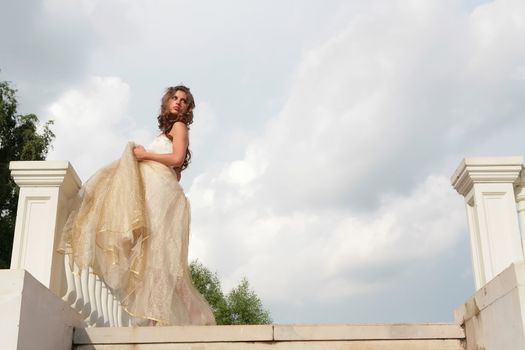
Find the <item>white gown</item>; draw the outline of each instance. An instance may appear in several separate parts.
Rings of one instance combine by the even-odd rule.
[[[119,298],[125,310],[139,320],[151,319],[157,321],[159,325],[206,325],[215,324],[213,314],[208,304],[192,284],[187,261],[190,217],[189,204],[179,184],[174,170],[160,163],[152,161],[137,162],[133,154],[133,143],[129,143],[120,159],[99,170],[84,185],[80,191],[74,208],[64,228],[59,251],[72,256],[71,260],[81,268],[91,266]],[[172,153],[172,142],[165,135],[159,135],[147,149],[156,153]]]

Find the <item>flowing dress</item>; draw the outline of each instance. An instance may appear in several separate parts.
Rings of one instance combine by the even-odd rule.
[[[120,301],[124,309],[137,320],[155,320],[160,325],[215,325],[213,314],[207,302],[193,286],[188,267],[188,254],[190,211],[189,204],[172,168],[153,161],[137,161],[133,153],[134,143],[128,143],[120,159],[99,170],[83,186],[72,204],[73,208],[63,230],[59,251],[72,256],[70,260],[80,268],[90,267],[103,279]],[[172,153],[172,143],[166,136],[160,135],[147,147],[148,151],[158,153]]]

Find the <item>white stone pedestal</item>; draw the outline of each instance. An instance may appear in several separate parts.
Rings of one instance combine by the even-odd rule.
[[[60,233],[70,211],[69,201],[79,190],[81,182],[75,171],[68,161],[12,161],[10,165],[11,173],[16,183],[20,188],[11,263],[10,269],[24,269],[30,272],[33,276],[57,295],[61,296],[65,294],[66,290],[64,267],[64,257],[56,252]]]
[[[461,306],[455,312],[456,322],[464,326],[467,340],[467,350],[508,350],[525,349],[525,262],[513,264],[498,275],[479,290]]]
[[[463,160],[452,177],[452,185],[465,199],[469,228],[475,285],[477,290],[483,286],[512,263],[524,260],[514,189],[523,167],[523,157],[468,157]]]
[[[0,270],[0,349],[5,350],[45,349],[54,350],[70,350],[72,346],[73,328],[85,326],[79,314],[38,281],[25,270]]]

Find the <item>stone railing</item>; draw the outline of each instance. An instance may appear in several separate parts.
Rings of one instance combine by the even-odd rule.
[[[496,350],[525,348],[525,267],[522,237],[525,237],[525,174],[522,157],[469,157],[462,161],[452,177],[452,185],[465,199],[473,262],[474,277],[477,291],[469,300],[456,311],[456,322],[465,329],[467,349],[478,349]],[[81,183],[69,162],[45,161],[41,162],[12,162],[10,166],[14,180],[20,187],[20,192],[11,265],[11,269],[25,269],[45,286],[79,311],[87,325],[98,326],[107,325],[111,326],[128,325],[129,321],[119,304],[100,280],[88,270],[80,271],[71,271],[63,256],[57,253],[59,236],[68,214],[71,201],[79,190]],[[117,330],[93,329],[105,337],[105,331],[115,334],[127,334],[128,329],[121,328]],[[151,342],[148,334],[146,344]]]
[[[115,327],[128,326],[130,322],[128,315],[121,306],[118,300],[104,282],[96,275],[92,273],[91,269],[86,269],[80,270],[74,265],[74,272],[68,267],[69,257],[65,255],[65,277],[67,286],[67,290],[62,299],[81,314],[85,321],[90,326],[104,326]]]
[[[10,163],[11,175],[20,189],[11,263],[11,269],[25,269],[52,291],[80,313],[88,326],[124,326],[129,324],[129,318],[109,289],[100,278],[87,269],[80,270],[75,266],[72,272],[67,256],[56,253],[61,231],[70,211],[70,204],[80,188],[81,182],[71,164],[66,161],[16,161]]]
[[[89,325],[101,325],[117,326],[130,324],[127,316],[109,290],[99,278],[88,271],[71,271],[63,256],[56,252],[60,233],[70,211],[70,204],[81,186],[81,181],[68,161],[17,161],[10,164],[11,173],[20,190],[18,209],[11,265],[11,269],[25,269],[57,295],[62,297],[83,315]],[[525,174],[522,157],[470,157],[463,160],[452,177],[452,185],[465,199],[469,228],[476,290],[480,288],[511,264],[524,260],[522,239],[525,235]]]

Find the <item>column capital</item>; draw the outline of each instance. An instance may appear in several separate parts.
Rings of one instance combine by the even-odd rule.
[[[16,184],[20,187],[60,187],[67,192],[78,190],[82,183],[76,172],[69,161],[55,161],[11,161],[9,167],[13,178]]]
[[[467,157],[463,159],[454,173],[451,178],[452,187],[460,194],[466,196],[470,191],[475,183],[515,183],[519,176],[523,166],[523,157],[519,156],[508,156],[506,157]]]
[[[515,186],[518,187],[525,187],[525,171],[522,171],[519,176],[519,179],[516,181]],[[522,169],[525,169],[525,165],[524,166],[523,164]]]

